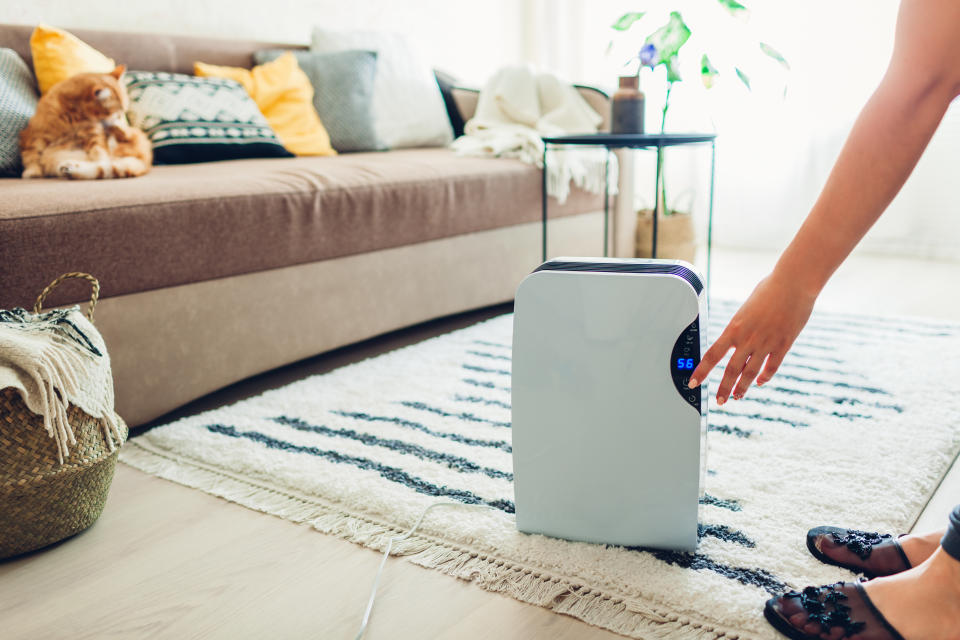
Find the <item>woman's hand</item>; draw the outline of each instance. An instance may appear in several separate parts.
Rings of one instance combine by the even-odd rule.
[[[818,292],[884,210],[906,181],[950,105],[960,92],[960,38],[956,37],[960,20],[960,3],[955,0],[901,0],[894,51],[885,77],[859,116],[816,203],[770,276],[760,283],[691,375],[690,388],[696,387],[731,348],[736,349],[727,366],[716,397],[722,405],[733,391],[734,398],[742,397],[756,376],[759,385],[769,380],[808,319]]]
[[[806,323],[812,311],[816,296],[807,292],[792,279],[775,273],[761,281],[748,299],[737,312],[715,343],[709,348],[692,374],[689,384],[690,389],[698,386],[732,347],[736,350],[727,365],[716,395],[719,406],[724,404],[732,392],[734,399],[741,399],[754,379],[761,385],[769,381],[777,370],[787,352]]]

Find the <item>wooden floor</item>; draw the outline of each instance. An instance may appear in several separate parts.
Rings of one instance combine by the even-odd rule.
[[[167,638],[354,638],[380,554],[274,517],[267,516],[120,465],[101,521],[87,532],[44,551],[0,563],[0,639]],[[599,639],[619,636],[412,565],[392,558],[387,565],[367,639],[459,639],[502,638]],[[942,291],[955,292],[960,265],[858,258],[847,264],[823,296],[821,308],[876,313],[898,313],[960,320],[960,301]],[[345,349],[243,383],[184,408],[177,415],[194,413],[277,387],[308,374],[321,372],[450,330],[508,310],[499,308],[433,323]],[[717,251],[712,286],[716,296],[743,298],[772,263],[773,255]],[[943,527],[946,514],[960,498],[959,464],[947,476],[917,524],[923,530]]]

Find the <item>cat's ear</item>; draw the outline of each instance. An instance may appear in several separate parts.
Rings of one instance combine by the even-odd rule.
[[[126,69],[125,65],[117,65],[113,71],[111,71],[109,75],[113,76],[115,79],[120,80],[124,73]]]

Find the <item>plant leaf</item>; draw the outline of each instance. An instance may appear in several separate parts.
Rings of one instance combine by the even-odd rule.
[[[759,45],[762,52],[781,64],[785,69],[790,70],[790,65],[780,53],[768,44],[761,42]]]
[[[751,90],[751,86],[749,78],[741,69],[737,67],[735,71],[738,77],[748,90]]]
[[[648,37],[644,44],[650,44],[655,45],[658,57],[654,64],[668,63],[670,59],[675,57],[680,49],[689,39],[691,32],[679,12],[675,11],[670,14],[669,21]],[[672,64],[676,67],[676,61]]]
[[[741,12],[748,11],[746,7],[735,0],[718,0],[719,3],[730,11],[734,15]]]
[[[701,79],[704,86],[708,89],[713,87],[715,78],[719,73],[709,60],[707,54],[703,54],[701,60]]]
[[[636,22],[643,18],[646,12],[628,12],[621,16],[612,26],[612,28],[618,31],[625,31],[631,27]]]
[[[665,65],[667,72],[667,80],[669,84],[683,80],[679,72],[678,61],[678,57],[674,55],[665,61]]]

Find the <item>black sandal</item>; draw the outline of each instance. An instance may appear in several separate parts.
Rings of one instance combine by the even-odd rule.
[[[806,540],[808,549],[813,556],[823,563],[862,573],[869,578],[891,575],[910,569],[911,564],[897,538],[886,534],[824,526],[812,529],[808,532]]]
[[[772,626],[792,640],[822,640],[822,634],[830,634],[837,626],[843,630],[838,640],[855,637],[859,640],[904,640],[900,633],[889,623],[874,605],[859,582],[805,588],[802,592],[792,591],[767,601],[764,611],[765,618]]]

